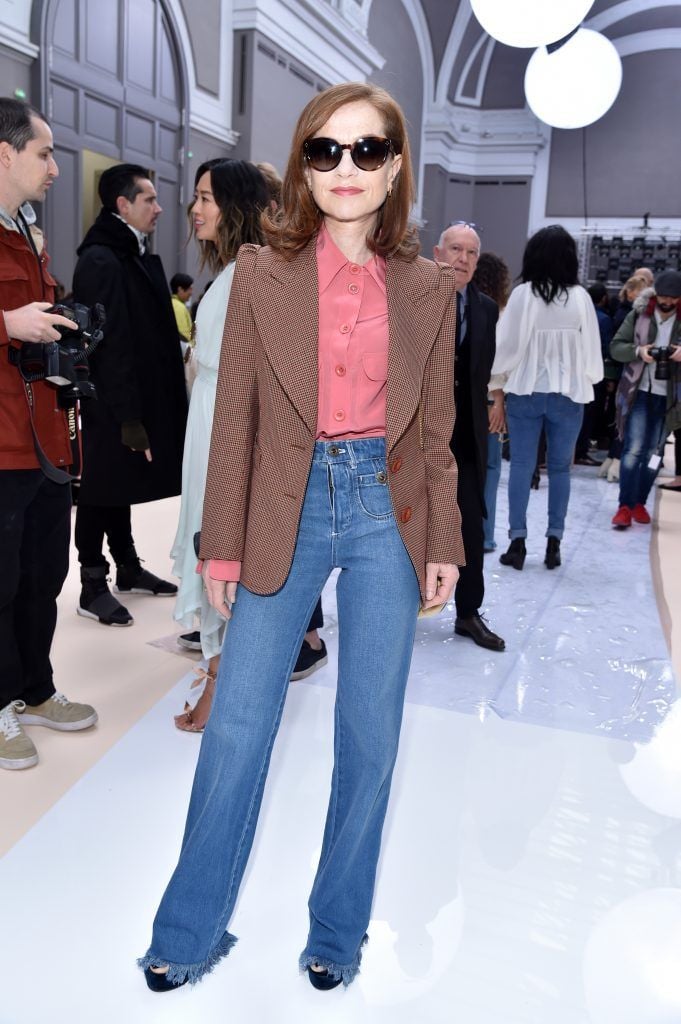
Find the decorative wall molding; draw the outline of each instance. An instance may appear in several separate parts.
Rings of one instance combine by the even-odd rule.
[[[470,175],[534,175],[538,155],[548,142],[541,122],[528,110],[483,111],[478,109],[462,108],[449,104],[443,108],[429,111],[424,130],[425,163],[439,165],[449,172]]]
[[[239,135],[231,126],[232,112],[232,74],[233,60],[231,0],[214,0],[221,6],[220,59],[219,91],[217,97],[196,85],[196,67],[190,33],[182,6],[178,0],[163,0],[173,15],[174,25],[187,67],[190,94],[187,98],[189,113],[189,127],[206,134],[230,146],[236,145]]]
[[[232,27],[236,30],[257,30],[322,79],[333,84],[346,81],[365,80],[374,70],[383,68],[385,60],[369,42],[357,23],[344,16],[346,5],[335,6],[323,0],[232,0]]]
[[[629,17],[640,14],[646,8],[659,8],[670,7],[679,8],[678,0],[654,0],[643,5],[640,0],[622,0],[600,13],[588,18],[585,22],[585,27],[601,32],[605,29]]]
[[[493,38],[483,32],[469,54],[458,81],[455,92],[455,100],[457,104],[468,105],[476,107],[481,106],[486,79],[495,43]],[[464,92],[471,71],[483,47],[484,50],[475,86],[475,91],[473,95]]]
[[[39,47],[31,41],[30,34],[32,1],[28,0],[0,0],[0,41],[7,49],[35,59],[39,56]]]
[[[440,66],[436,87],[435,102],[438,107],[444,107],[447,102],[450,80],[452,76],[454,65],[459,55],[462,43],[469,23],[473,16],[469,0],[460,0]]]

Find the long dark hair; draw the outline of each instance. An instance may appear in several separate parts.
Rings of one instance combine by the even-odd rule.
[[[506,306],[511,288],[511,278],[508,266],[504,259],[491,252],[481,252],[477,266],[472,280],[479,290],[491,298],[498,305],[500,312]]]
[[[568,289],[578,284],[578,261],[576,244],[572,236],[560,225],[551,225],[537,231],[527,242],[524,253],[521,275],[522,281],[531,283],[533,293],[539,296],[548,304],[558,297],[567,296]]]
[[[195,189],[202,175],[209,171],[213,196],[220,210],[216,241],[198,241],[201,254],[200,269],[207,265],[212,272],[217,273],[231,260],[235,259],[240,246],[247,243],[263,244],[263,236],[260,226],[261,214],[268,204],[268,190],[264,177],[256,166],[246,161],[218,158],[201,163],[195,175]],[[187,209],[191,229],[193,234],[192,212],[194,204],[193,200]]]
[[[269,210],[263,215],[263,228],[269,244],[287,259],[307,245],[322,223],[323,216],[317,207],[307,186],[303,153],[304,142],[313,137],[332,115],[344,105],[361,101],[369,102],[382,116],[385,135],[393,141],[395,153],[402,154],[402,164],[393,184],[392,194],[379,210],[373,235],[366,240],[369,249],[381,256],[392,255],[406,261],[414,259],[420,248],[416,228],[410,218],[415,196],[415,188],[405,116],[397,102],[383,89],[369,83],[343,83],[328,88],[311,99],[300,115],[294,132],[291,151],[283,182],[282,204],[275,213]]]

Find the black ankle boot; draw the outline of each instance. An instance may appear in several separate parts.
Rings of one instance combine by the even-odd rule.
[[[175,596],[178,589],[176,585],[161,579],[142,567],[133,545],[126,553],[122,561],[117,563],[116,590],[120,593],[129,593],[146,594],[156,596]]]
[[[545,559],[544,561],[547,568],[551,570],[561,565],[560,543],[560,539],[554,536],[549,536],[547,540],[547,545]]]
[[[116,626],[128,626],[133,624],[133,618],[128,611],[114,596],[109,590],[107,583],[108,562],[102,566],[86,567],[82,565],[80,571],[82,587],[77,611],[78,615],[94,619],[105,625]]]
[[[526,547],[524,538],[514,538],[511,542],[507,551],[501,555],[499,560],[501,564],[511,566],[517,570],[522,570],[526,556]]]

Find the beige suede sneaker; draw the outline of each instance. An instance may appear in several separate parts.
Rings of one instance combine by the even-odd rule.
[[[17,718],[17,712],[26,706],[20,701],[14,701],[0,710],[0,767],[12,770],[17,770],[31,767],[38,763],[38,756],[35,746],[25,733]]]
[[[23,705],[23,710],[17,709],[22,725],[39,725],[61,731],[76,731],[85,729],[94,725],[99,720],[96,712],[91,705],[70,702],[62,693],[55,692],[52,696],[38,706]]]

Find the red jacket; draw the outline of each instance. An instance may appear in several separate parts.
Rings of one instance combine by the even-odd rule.
[[[8,350],[10,345],[18,347],[21,343],[9,338],[3,317],[0,313],[0,469],[39,469],[30,422],[28,399],[33,402],[34,420],[40,442],[50,462],[57,467],[66,468],[72,461],[67,414],[58,406],[56,388],[42,381],[26,386],[17,367],[9,363]],[[22,233],[8,230],[0,223],[0,310],[11,310],[36,301],[54,302],[54,280],[48,270],[49,257],[42,247],[42,236],[33,228],[33,233],[40,256],[40,268],[35,254]]]

